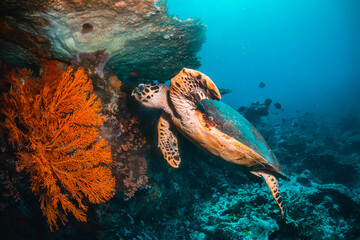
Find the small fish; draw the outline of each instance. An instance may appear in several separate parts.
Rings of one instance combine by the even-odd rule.
[[[232,90],[231,89],[223,88],[218,88],[219,91],[221,95],[226,95],[224,94],[232,93]]]
[[[244,112],[246,109],[246,107],[242,106],[243,107],[239,107],[238,112]]]
[[[281,109],[281,104],[280,103],[276,103],[274,104],[275,108],[280,109]]]
[[[263,82],[260,82],[259,87],[261,88],[263,88],[267,85]]]
[[[266,106],[270,106],[272,102],[272,100],[268,98],[267,98],[264,103],[265,103]]]
[[[133,77],[138,77],[136,78],[140,77],[140,72],[135,70],[130,72],[129,71],[129,75]]]

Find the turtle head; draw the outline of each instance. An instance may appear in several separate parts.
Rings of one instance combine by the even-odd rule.
[[[131,95],[138,101],[144,105],[145,106],[151,108],[157,108],[162,109],[166,111],[168,107],[168,94],[169,88],[167,85],[163,84],[145,84],[141,83],[133,90]]]

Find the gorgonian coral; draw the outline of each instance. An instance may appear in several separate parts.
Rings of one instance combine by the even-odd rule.
[[[66,72],[62,72],[51,64],[46,64],[39,79],[31,77],[32,71],[24,69],[12,74],[9,78],[11,89],[8,93],[3,95],[3,102],[1,110],[5,117],[4,125],[9,131],[9,142],[17,149],[18,165],[20,169],[25,171],[29,174],[31,181],[31,189],[36,194],[40,194],[40,204],[42,212],[46,216],[51,230],[58,229],[58,219],[64,224],[67,220],[67,214],[72,213],[78,221],[86,221],[86,214],[87,208],[83,199],[87,199],[92,203],[101,203],[111,198],[114,193],[115,181],[108,166],[111,161],[111,151],[106,140],[99,136],[98,129],[103,124],[103,119],[100,114],[101,108],[101,102],[92,91],[94,88],[81,67],[75,72],[70,66]]]

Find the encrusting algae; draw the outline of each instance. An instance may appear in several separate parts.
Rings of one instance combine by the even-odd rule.
[[[8,80],[11,85],[11,91],[3,95],[3,103],[0,111],[5,117],[4,126],[9,132],[9,142],[18,150],[17,155],[18,159],[17,164],[20,170],[28,173],[31,180],[31,188],[34,193],[40,195],[40,207],[48,222],[51,230],[58,229],[58,219],[64,225],[67,221],[67,213],[72,213],[78,221],[87,221],[86,212],[88,208],[84,203],[85,198],[92,203],[99,203],[109,200],[114,194],[115,180],[108,165],[112,162],[111,151],[107,141],[99,136],[98,130],[103,122],[103,118],[100,114],[101,108],[101,102],[93,92],[92,84],[81,67],[75,72],[70,66],[65,73],[57,69],[57,62],[46,62],[44,70],[39,78],[31,77],[31,70],[23,69],[12,73]]]

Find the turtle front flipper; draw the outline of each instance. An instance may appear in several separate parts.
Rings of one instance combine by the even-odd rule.
[[[170,97],[175,105],[178,101],[180,105],[183,105],[184,101],[190,100],[195,107],[197,102],[206,99],[210,99],[219,100],[221,99],[221,95],[217,87],[209,77],[202,73],[198,71],[190,69],[183,68],[175,77],[171,79],[170,88]]]
[[[168,116],[164,113],[163,113],[160,118],[158,124],[158,141],[159,147],[160,147],[164,157],[171,166],[175,168],[178,168],[181,161],[178,149],[177,132],[172,125],[172,124]]]
[[[279,206],[281,211],[282,216],[285,217],[285,209],[282,201],[281,194],[280,194],[278,181],[275,176],[272,175],[267,173],[259,172],[257,173],[262,176],[265,180],[272,193],[272,195]]]

